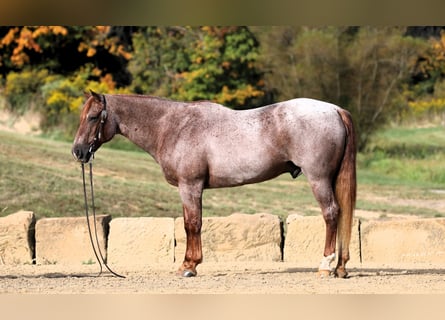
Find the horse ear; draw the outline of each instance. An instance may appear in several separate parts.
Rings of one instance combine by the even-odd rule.
[[[101,95],[97,94],[97,93],[90,89],[91,96],[92,95],[95,99],[96,101],[101,102],[102,102],[102,100]]]

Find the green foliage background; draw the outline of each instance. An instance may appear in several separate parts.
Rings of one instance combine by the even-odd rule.
[[[78,115],[84,99],[83,94],[90,89],[104,93],[128,93],[151,94],[179,100],[211,100],[236,109],[246,109],[297,97],[310,97],[335,103],[351,111],[358,129],[360,150],[365,150],[373,134],[387,123],[409,121],[442,121],[445,108],[445,38],[437,27],[433,33],[412,32],[420,28],[362,26],[358,27],[254,26],[151,26],[147,27],[73,26],[0,27],[0,92],[8,101],[7,108],[20,115],[31,109],[42,114],[41,128],[47,133],[58,132],[61,137],[71,139],[74,133]]]

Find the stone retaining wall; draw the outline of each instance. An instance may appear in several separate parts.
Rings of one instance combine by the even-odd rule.
[[[202,237],[204,261],[256,261],[260,262],[285,261],[301,266],[317,267],[323,251],[325,230],[323,220],[320,216],[308,217],[293,215],[288,217],[285,229],[278,216],[267,214],[233,214],[226,217],[211,217],[203,218]],[[33,212],[21,211],[0,219],[0,264],[83,264],[94,263],[95,259],[90,242],[85,218],[42,218],[36,222]],[[416,263],[441,268],[445,265],[445,218],[425,219],[382,221],[375,220],[367,221],[354,220],[350,250],[351,256],[349,267],[359,267],[367,264],[391,266]],[[182,218],[116,218],[112,220],[108,214],[96,217],[96,222],[101,250],[107,258],[110,265],[148,265],[154,263],[168,264],[183,261],[185,247],[185,235]]]

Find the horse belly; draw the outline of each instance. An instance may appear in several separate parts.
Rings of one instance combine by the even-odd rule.
[[[240,186],[241,185],[260,182],[271,179],[285,172],[286,170],[286,165],[285,161],[269,156],[264,152],[252,152],[252,150],[244,149],[238,153],[228,152],[223,152],[224,154],[217,158],[210,159],[209,164],[209,169],[208,188],[214,188]]]

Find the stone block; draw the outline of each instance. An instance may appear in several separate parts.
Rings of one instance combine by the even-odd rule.
[[[362,253],[363,263],[367,263],[380,264],[388,266],[394,266],[408,264],[414,264],[436,266],[442,268],[445,264],[445,218],[438,218],[436,219],[418,219],[383,221],[366,221],[362,223],[361,230]]]
[[[203,261],[221,262],[236,261],[281,261],[281,222],[278,216],[267,214],[242,214],[236,213],[226,217],[203,217],[202,231]],[[183,218],[177,218],[175,221],[175,237],[176,241],[175,258],[177,262],[182,262],[185,254],[185,245],[186,237],[184,226]]]
[[[299,265],[317,268],[323,256],[325,243],[325,237],[326,233],[324,220],[322,216],[303,216],[296,214],[288,216],[286,223],[287,227],[285,238],[284,251],[284,261],[298,263]],[[350,248],[350,260],[346,267],[360,266],[359,229],[359,220],[354,218],[352,228]],[[330,266],[335,267],[334,263]]]
[[[88,232],[87,222],[85,217],[66,217],[62,218],[43,218],[37,221],[36,226],[36,258],[37,264],[84,264],[97,263],[91,244]],[[106,259],[107,238],[109,227],[109,223],[111,219],[111,215],[98,215],[96,219],[97,232],[101,251]],[[90,216],[90,223],[93,233],[93,218]],[[94,233],[92,238],[95,240]]]
[[[29,211],[19,211],[19,212],[0,218],[0,264],[32,264],[33,262],[35,244],[34,239],[35,217],[33,212]]]
[[[110,229],[108,250],[109,264],[112,265],[118,264],[131,265],[149,265],[155,263],[174,263],[174,218],[140,217],[137,218],[117,218],[112,220],[110,224]]]

